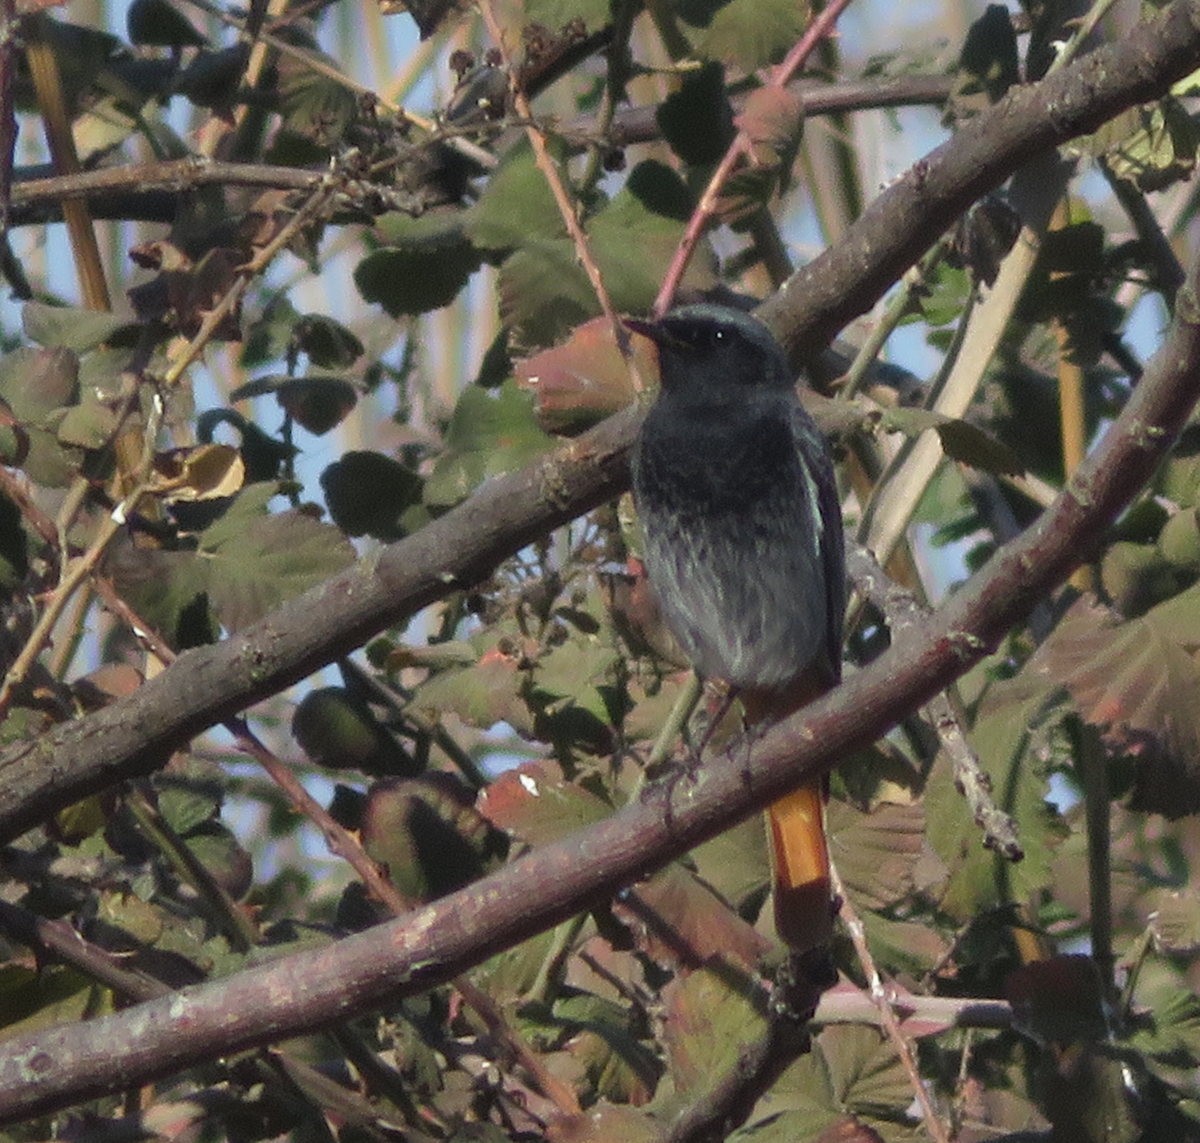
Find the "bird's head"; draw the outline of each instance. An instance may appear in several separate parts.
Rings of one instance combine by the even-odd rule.
[[[627,327],[653,341],[658,346],[662,386],[669,392],[727,393],[731,396],[739,390],[750,389],[788,390],[794,385],[794,379],[783,350],[765,325],[750,314],[727,306],[702,303],[678,308],[656,321],[626,319]]]

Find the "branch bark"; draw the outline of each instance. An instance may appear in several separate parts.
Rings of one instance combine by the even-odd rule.
[[[1063,582],[1088,549],[1088,539],[1111,524],[1161,462],[1200,397],[1200,267],[1192,266],[1170,332],[1121,415],[1036,525],[1006,546],[917,632],[821,700],[747,744],[739,741],[701,767],[694,781],[668,781],[646,790],[641,800],[563,842],[539,848],[485,879],[401,918],[318,950],[299,953],[102,1018],[9,1040],[0,1059],[0,1122],[61,1107],[87,1097],[141,1085],[209,1058],[306,1032],[445,982],[465,969],[601,900],[831,767],[836,759],[870,743],[984,657],[1044,594]]]

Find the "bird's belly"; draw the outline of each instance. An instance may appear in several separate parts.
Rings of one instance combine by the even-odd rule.
[[[792,681],[823,652],[826,628],[825,605],[817,547],[810,536],[789,531],[786,519],[753,523],[747,518],[719,517],[694,522],[676,534],[672,542],[664,542],[660,529],[648,528],[647,556],[649,577],[669,626],[696,669],[705,677],[720,678],[741,687],[775,687]]]

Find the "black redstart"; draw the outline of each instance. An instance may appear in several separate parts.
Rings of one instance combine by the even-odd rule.
[[[657,343],[662,389],[647,416],[633,452],[633,492],[645,535],[645,564],[664,619],[697,671],[704,677],[722,679],[738,689],[750,725],[786,716],[839,681],[845,581],[842,521],[830,455],[821,433],[799,402],[785,354],[766,327],[752,316],[724,306],[703,303],[678,309],[656,322],[629,320],[626,325]],[[777,933],[797,953],[829,943],[832,919],[828,854],[824,829],[824,782],[815,782],[774,803],[768,810]]]

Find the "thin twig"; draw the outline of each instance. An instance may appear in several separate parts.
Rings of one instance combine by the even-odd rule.
[[[603,313],[612,328],[616,344],[626,364],[635,391],[640,392],[646,388],[633,357],[629,334],[616,311],[590,247],[574,203],[548,147],[544,133],[536,124],[528,97],[517,81],[517,74],[503,36],[503,31],[490,0],[478,0],[478,6],[489,32],[501,55],[510,78],[510,89],[514,108],[521,119],[537,165],[548,185],[581,264],[587,276]]]
[[[842,901],[840,916],[845,924],[868,984],[868,991],[879,1012],[882,1028],[895,1049],[908,1078],[927,1131],[934,1143],[951,1143],[949,1133],[934,1107],[920,1073],[912,1048],[902,1030],[890,997],[868,946],[862,921],[849,899],[836,868],[831,866],[831,876],[833,888]]]
[[[740,130],[710,179],[692,216],[665,276],[652,310],[659,316],[669,308],[697,246],[716,216],[719,200],[728,180],[750,151],[750,138],[745,130]],[[781,64],[772,72],[767,87],[783,90],[822,39],[832,32],[837,20],[851,0],[832,0],[815,19]]]
[[[1022,851],[1013,819],[997,807],[991,796],[991,781],[964,733],[961,712],[946,692],[941,692],[922,707],[922,715],[933,727],[952,765],[956,786],[964,796],[976,822],[984,832],[984,844],[1012,861],[1021,860]],[[891,580],[872,555],[857,545],[849,545],[847,553],[848,570],[857,593],[872,603],[888,623],[894,643],[901,644],[928,619],[929,612],[912,593]]]
[[[10,196],[18,128],[15,115],[13,90],[17,59],[16,44],[18,28],[15,0],[0,0],[0,239],[6,240],[9,227]]]
[[[371,98],[377,105],[431,135],[441,134],[435,122],[387,100],[375,90],[352,79],[320,56],[263,30],[254,35],[247,31],[243,21],[232,16],[223,9],[205,0],[184,0],[189,4],[236,30],[239,39],[249,45],[261,41],[281,53],[307,65],[313,72],[335,82],[356,94]],[[485,170],[494,169],[498,163],[495,156],[471,141],[458,136],[449,136],[444,139],[447,146],[480,165]]]

